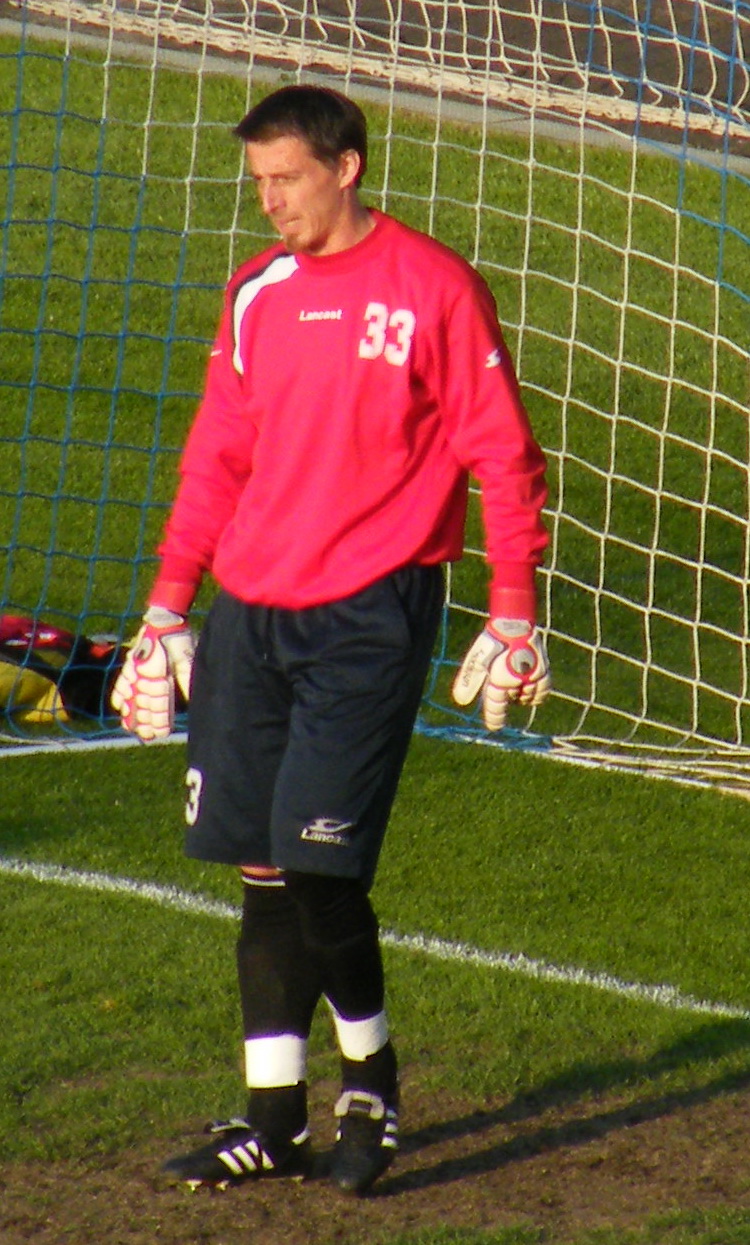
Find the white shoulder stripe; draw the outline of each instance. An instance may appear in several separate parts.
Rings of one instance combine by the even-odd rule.
[[[258,294],[264,287],[284,281],[298,269],[298,263],[293,255],[282,255],[277,257],[257,276],[249,280],[240,287],[235,301],[233,313],[233,366],[240,375],[244,374],[244,367],[239,348],[240,328],[245,313]]]

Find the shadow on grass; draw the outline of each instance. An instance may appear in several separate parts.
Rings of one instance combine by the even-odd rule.
[[[442,1160],[428,1166],[407,1170],[377,1185],[376,1196],[385,1197],[444,1184],[499,1169],[514,1162],[597,1141],[614,1132],[671,1115],[681,1109],[707,1103],[721,1095],[750,1087],[750,1066],[715,1077],[704,1084],[653,1095],[643,1094],[643,1084],[674,1070],[717,1060],[737,1050],[750,1047],[750,1021],[727,1020],[700,1026],[692,1034],[643,1061],[628,1059],[600,1065],[575,1065],[561,1075],[495,1109],[474,1111],[467,1115],[423,1127],[402,1137],[401,1152],[403,1160],[434,1146],[467,1139],[477,1140],[494,1129],[528,1123],[549,1113],[559,1113],[562,1118],[523,1133]],[[619,1090],[633,1093],[632,1100],[590,1113],[564,1116],[565,1110],[580,1101]]]

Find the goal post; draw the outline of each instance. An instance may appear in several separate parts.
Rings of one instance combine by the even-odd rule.
[[[224,284],[231,270],[270,236],[248,193],[232,127],[259,92],[284,81],[328,82],[355,95],[369,116],[372,149],[366,200],[439,237],[477,266],[492,287],[534,425],[549,462],[551,545],[539,585],[556,692],[534,715],[518,711],[495,742],[740,786],[748,759],[748,694],[750,218],[750,3],[515,0],[473,5],[447,0],[346,0],[104,0],[100,3],[11,0],[0,23],[4,126],[2,173],[0,516],[4,550],[0,595],[2,613],[120,643],[134,632],[154,566],[154,552],[174,488],[176,460],[194,411]],[[485,610],[487,574],[478,502],[473,494],[464,561],[451,568],[445,621],[421,718],[422,729],[489,743],[476,715],[459,713],[448,694],[451,675]],[[4,736],[19,742],[39,734],[74,738],[116,730],[105,711],[34,720],[21,700],[21,674],[1,685]]]

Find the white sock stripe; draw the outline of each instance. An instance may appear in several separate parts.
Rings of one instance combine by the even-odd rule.
[[[248,1088],[277,1088],[294,1085],[306,1079],[306,1064],[307,1042],[296,1035],[282,1034],[245,1039],[245,1060],[246,1082]]]
[[[340,1051],[345,1058],[355,1061],[362,1061],[379,1051],[388,1042],[389,1032],[386,1013],[382,1011],[371,1017],[360,1020],[348,1020],[339,1015],[329,1000]]]

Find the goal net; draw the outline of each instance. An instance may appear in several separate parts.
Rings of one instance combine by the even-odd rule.
[[[372,148],[366,199],[455,247],[483,273],[494,293],[534,426],[549,459],[551,548],[539,582],[556,692],[534,715],[519,711],[494,743],[547,750],[566,759],[644,768],[741,789],[750,759],[748,697],[750,206],[750,3],[670,0],[499,0],[469,4],[462,0],[9,0],[0,19],[0,71],[3,76],[1,325],[0,510],[4,562],[0,576],[2,728],[9,741],[116,733],[107,702],[108,677],[140,617],[174,483],[177,457],[195,408],[226,277],[269,236],[243,181],[242,153],[230,130],[260,92],[287,81],[326,82],[353,94],[368,114]],[[450,677],[485,613],[487,576],[478,503],[473,495],[465,558],[451,570],[445,620],[420,728],[489,743],[476,714],[461,714],[449,700]],[[57,690],[41,700],[30,676],[49,677]]]

